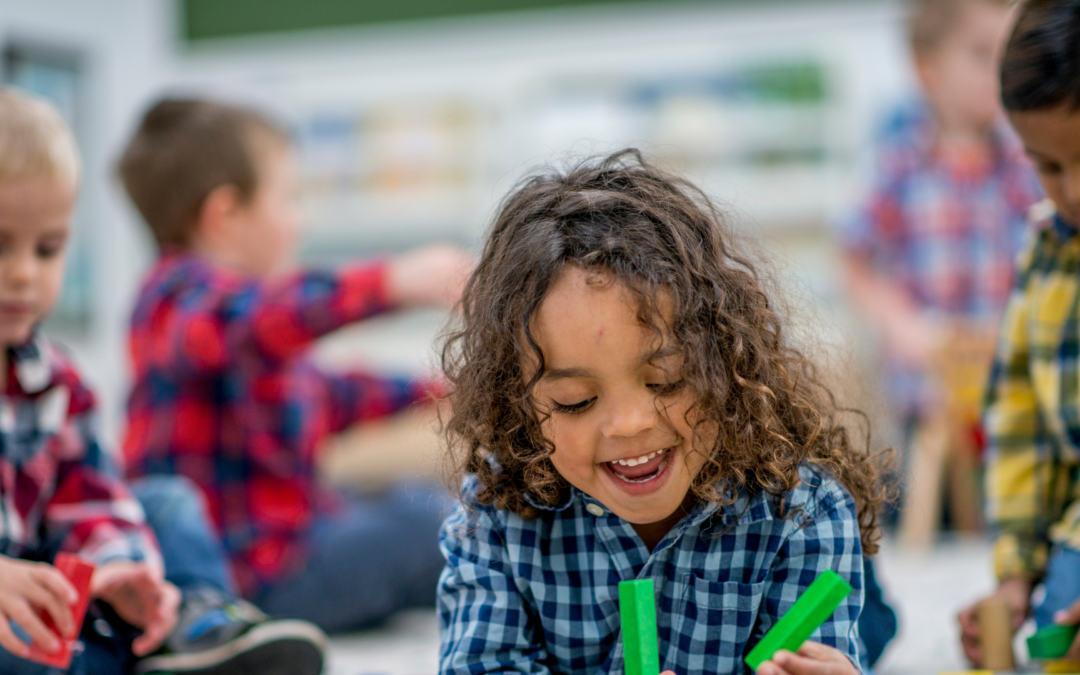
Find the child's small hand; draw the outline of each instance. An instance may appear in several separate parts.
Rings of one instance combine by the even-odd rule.
[[[38,615],[39,609],[47,612],[62,635],[70,638],[74,630],[74,623],[68,605],[78,600],[77,592],[68,580],[53,566],[43,563],[36,563],[0,556],[0,645],[13,655],[25,658],[29,653],[29,646],[16,636],[8,623],[12,620],[25,631],[32,641],[48,653],[55,652],[61,645],[54,632],[47,627]]]
[[[1017,577],[1002,580],[995,594],[1003,597],[1012,614],[1014,630],[1020,628],[1028,613],[1031,588],[1030,582]],[[960,625],[962,647],[967,657],[974,666],[982,666],[982,655],[979,628],[977,618],[978,602],[963,609],[958,616],[958,621]]]
[[[464,249],[450,245],[433,245],[414,250],[393,259],[390,263],[387,282],[389,298],[396,304],[407,307],[420,306],[432,306],[453,307],[460,298],[468,278],[474,267],[474,261]]]
[[[835,648],[809,641],[803,644],[796,654],[783,650],[778,651],[770,660],[762,663],[756,671],[757,675],[860,675],[858,671],[848,657]]]
[[[143,634],[133,642],[132,649],[136,656],[143,656],[157,649],[175,626],[180,598],[180,591],[162,578],[162,572],[158,567],[145,563],[118,561],[104,565],[96,570],[91,583],[91,596],[107,602],[125,621],[143,630]]]
[[[1080,624],[1080,600],[1076,600],[1069,608],[1060,611],[1055,614],[1053,618],[1055,623],[1061,625],[1073,625]],[[1077,635],[1064,658],[1068,660],[1080,660],[1080,635]]]

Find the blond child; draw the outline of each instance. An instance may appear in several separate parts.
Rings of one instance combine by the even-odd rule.
[[[63,635],[72,636],[76,619],[68,611],[74,589],[50,563],[58,552],[74,553],[97,566],[89,588],[93,601],[69,672],[99,674],[170,672],[233,675],[273,663],[266,672],[318,674],[322,661],[322,637],[313,625],[269,622],[253,608],[234,603],[215,570],[223,570],[223,558],[195,492],[183,482],[158,482],[129,487],[120,479],[114,459],[97,442],[95,397],[67,355],[38,330],[58,298],[80,169],[73,138],[56,111],[43,102],[5,87],[0,92],[0,392],[0,672],[18,675],[56,672],[26,659],[31,641],[49,653],[59,645],[37,614],[45,610]],[[189,565],[169,553],[177,550],[199,559]]]

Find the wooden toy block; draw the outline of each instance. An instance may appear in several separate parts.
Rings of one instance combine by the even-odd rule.
[[[982,664],[984,668],[996,671],[1012,670],[1015,665],[1012,644],[1013,632],[1011,611],[1004,599],[999,596],[992,596],[979,603],[976,612],[979,629],[979,640],[983,655]]]
[[[852,591],[852,587],[836,573],[831,570],[826,570],[816,579],[746,657],[746,663],[754,670],[780,650],[796,652],[817,628],[821,626]]]
[[[659,663],[654,584],[650,578],[641,580],[625,581],[619,583],[619,601],[626,675],[659,675]]]
[[[66,638],[60,634],[51,616],[43,611],[39,613],[46,626],[56,634],[61,644],[57,652],[47,653],[36,644],[31,644],[29,659],[47,665],[66,670],[70,665],[73,649],[78,637],[89,604],[90,584],[95,567],[71,554],[61,553],[56,556],[54,565],[73,585],[79,598],[69,606],[74,624],[74,635],[70,638]]]
[[[1035,659],[1057,659],[1064,657],[1076,636],[1080,626],[1053,625],[1042,628],[1026,640],[1030,658]]]

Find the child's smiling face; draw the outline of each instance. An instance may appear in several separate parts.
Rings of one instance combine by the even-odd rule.
[[[610,277],[570,266],[550,290],[533,320],[532,331],[545,359],[546,371],[532,392],[537,407],[551,414],[543,433],[555,445],[551,459],[557,471],[571,484],[604,504],[620,517],[637,526],[660,524],[680,515],[693,480],[706,461],[702,452],[692,452],[694,433],[687,416],[695,400],[689,388],[683,384],[678,356],[650,359],[660,344],[654,330],[638,322],[637,300],[630,290]],[[700,437],[698,442],[709,448],[713,439]]]
[[[1068,222],[1075,225],[1080,217],[1080,112],[1065,104],[1056,108],[1011,112],[1008,118],[1022,139],[1028,154],[1035,163],[1043,189],[1055,204],[1059,215]]]

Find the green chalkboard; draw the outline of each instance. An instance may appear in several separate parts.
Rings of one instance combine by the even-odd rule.
[[[541,9],[626,4],[628,0],[181,0],[184,39],[191,42],[220,38],[289,32],[343,26],[349,26]]]

